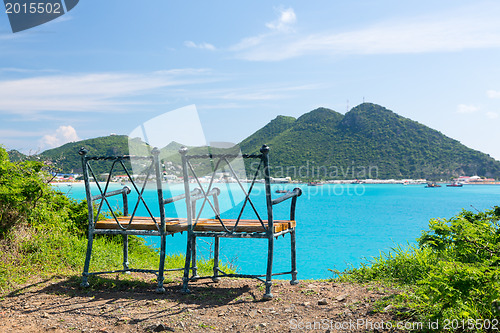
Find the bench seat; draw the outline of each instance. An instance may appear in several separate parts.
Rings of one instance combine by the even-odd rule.
[[[121,225],[129,230],[158,230],[156,223],[149,217],[139,217],[135,216],[129,228],[128,225],[130,217],[119,217],[117,218]],[[193,230],[197,231],[220,232],[225,231],[218,219],[200,219]],[[165,218],[165,228],[167,233],[173,233],[187,231],[188,227],[187,219],[183,218]],[[242,220],[238,224],[236,232],[266,232],[259,220]],[[290,229],[295,228],[296,224],[295,220],[276,220],[273,225],[274,229],[274,233],[276,233]],[[120,228],[114,219],[107,219],[96,222],[95,229],[99,229],[116,230]],[[221,219],[228,230],[232,231],[236,223],[236,219]],[[267,227],[267,221],[263,221],[265,226]]]
[[[129,228],[128,224],[130,220],[130,217],[119,217],[117,218],[121,225],[128,230],[158,230],[158,227],[151,217],[142,217],[134,216],[133,220]],[[165,218],[165,228],[167,233],[173,233],[178,232],[187,231],[187,219],[173,218]],[[120,229],[120,226],[116,223],[115,219],[108,219],[104,220],[96,221],[95,229],[104,229],[113,230]],[[158,225],[161,218],[156,218]]]
[[[215,219],[205,219],[198,222],[194,228],[194,232],[195,231],[224,232],[225,231],[219,220]],[[254,232],[266,232],[259,220],[243,220],[243,219],[239,221],[235,232],[245,232],[249,233]],[[276,233],[290,229],[295,228],[296,224],[295,220],[275,220],[273,223],[274,233]],[[236,223],[236,219],[222,219],[223,223],[229,231],[232,231]],[[267,221],[263,221],[264,227],[268,225]]]

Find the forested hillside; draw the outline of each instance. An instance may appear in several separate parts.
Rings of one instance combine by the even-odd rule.
[[[277,176],[289,176],[298,178],[348,179],[379,178],[383,179],[402,178],[448,179],[453,176],[466,175],[476,175],[496,178],[500,177],[500,163],[488,155],[469,148],[437,131],[410,119],[401,116],[379,105],[364,102],[343,115],[332,110],[320,108],[305,114],[295,120],[288,118],[286,124],[278,127],[284,117],[280,116],[240,143],[243,153],[255,153],[264,142],[271,147],[271,157],[272,173]]]

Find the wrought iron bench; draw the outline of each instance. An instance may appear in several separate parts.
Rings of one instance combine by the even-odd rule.
[[[291,274],[291,284],[298,284],[296,260],[295,208],[297,199],[302,193],[301,188],[296,188],[292,191],[273,200],[271,194],[269,163],[269,148],[265,144],[260,150],[261,154],[250,155],[226,154],[216,154],[188,155],[188,150],[184,147],[180,149],[182,161],[187,210],[188,240],[183,281],[183,292],[189,293],[188,285],[190,281],[203,278],[211,278],[215,281],[219,281],[220,277],[256,278],[265,283],[264,299],[271,299],[272,275]],[[267,268],[266,274],[257,275],[253,274],[228,274],[219,269],[219,244],[220,238],[245,238],[266,239],[268,243]],[[226,165],[235,181],[245,196],[241,209],[236,218],[223,218],[219,207],[218,192],[212,195],[215,174],[222,165]],[[189,277],[190,262],[196,262],[196,241],[197,237],[214,237],[214,258],[213,275],[200,277],[192,269],[193,275]],[[290,233],[291,247],[291,270],[286,272],[272,273],[274,241],[276,237]],[[247,191],[231,165],[230,160],[235,158],[256,159],[259,163]],[[259,173],[263,173],[267,216],[262,219],[251,198],[251,194]],[[193,160],[210,160],[213,170],[208,187],[204,189],[192,163]],[[291,198],[290,216],[288,220],[275,220],[273,213],[273,206],[282,202]],[[190,176],[194,182],[200,189],[204,198],[203,202],[197,210],[196,203],[190,200],[191,193]],[[243,212],[249,205],[255,214],[256,219],[242,219]],[[209,219],[200,217],[203,210],[208,205],[215,217]]]
[[[81,284],[85,287],[89,286],[88,279],[90,275],[125,272],[137,272],[152,273],[157,275],[157,292],[163,292],[164,271],[182,270],[185,268],[177,268],[165,270],[166,236],[189,230],[186,218],[166,218],[165,213],[165,205],[186,198],[185,194],[180,195],[170,198],[163,199],[162,180],[162,174],[160,167],[159,155],[160,151],[156,148],[152,150],[152,155],[148,157],[128,156],[87,156],[88,152],[84,147],[78,151],[81,156],[88,208],[88,243]],[[123,235],[123,269],[117,270],[94,272],[89,271],[94,236],[99,234],[112,235]],[[160,237],[159,269],[135,269],[129,267],[128,256],[128,235],[156,236]],[[146,174],[141,186],[137,185],[126,164],[131,158],[143,161],[146,166]],[[153,215],[151,202],[147,203],[143,196],[147,185],[149,181],[155,181],[157,192],[157,203],[159,210],[159,217]],[[127,181],[131,184],[132,189],[126,186],[119,190],[109,191],[109,184],[115,171],[125,172]],[[92,166],[106,161],[111,165],[104,185],[99,183],[99,178]],[[123,215],[117,213],[117,208],[113,208],[108,198],[121,195]],[[190,200],[196,201],[204,197],[199,189],[195,189],[189,193]],[[128,196],[133,190],[138,196],[130,214]],[[141,203],[147,212],[147,216],[135,216]],[[109,218],[99,219],[105,209]],[[211,193],[217,193],[215,189]],[[98,204],[94,204],[97,200]]]

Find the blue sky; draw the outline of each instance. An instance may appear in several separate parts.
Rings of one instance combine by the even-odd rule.
[[[365,101],[380,104],[402,115],[436,129],[468,146],[500,158],[500,3],[496,1],[286,1],[176,1],[150,0],[138,2],[111,0],[84,0],[67,14],[47,24],[23,32],[12,34],[5,11],[0,12],[0,144],[29,153],[35,153],[67,142],[117,133],[128,134],[141,123],[174,109],[195,104],[212,141],[240,141],[279,115],[299,116],[322,105],[345,114],[347,109]]]

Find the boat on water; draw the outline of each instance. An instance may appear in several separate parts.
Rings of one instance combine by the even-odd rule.
[[[462,187],[463,185],[462,183],[456,182],[451,183],[453,184],[448,184],[445,186],[450,187]]]
[[[286,193],[290,192],[290,191],[283,189],[278,189],[274,192],[277,193]]]
[[[428,184],[424,187],[427,188],[437,188],[442,186],[436,183],[426,183]]]
[[[324,184],[321,182],[310,182],[306,185],[309,186],[321,186]]]

